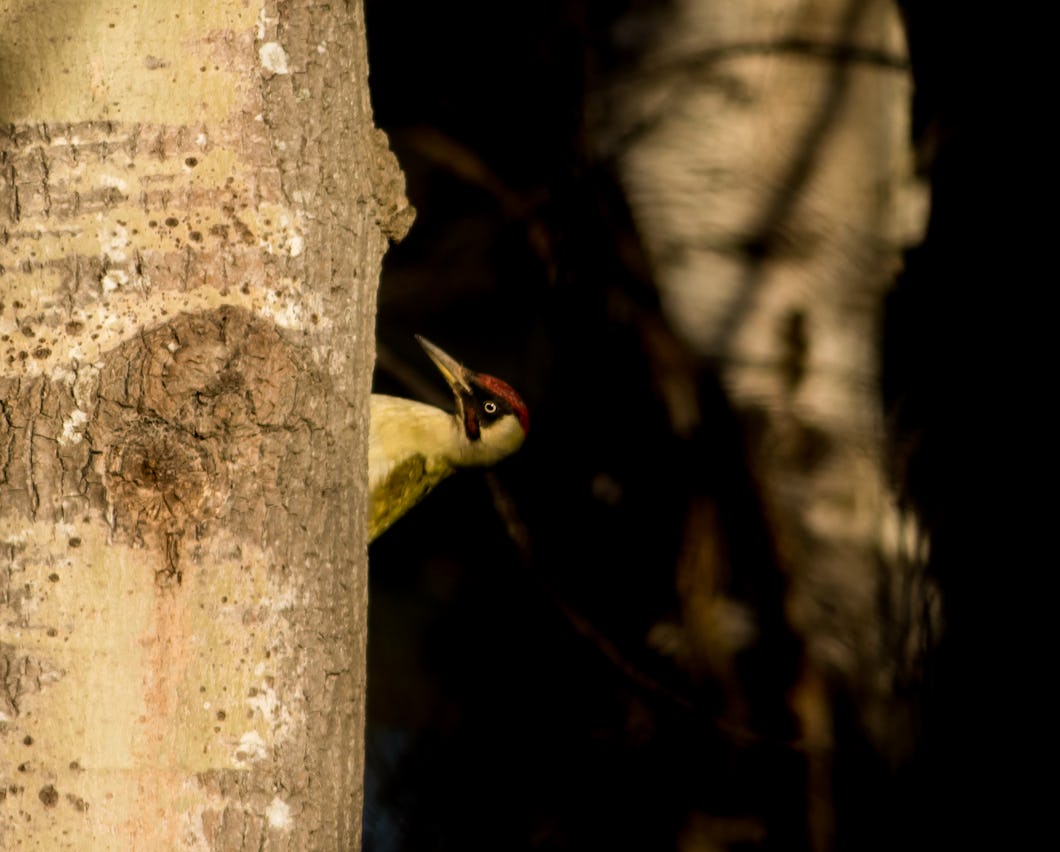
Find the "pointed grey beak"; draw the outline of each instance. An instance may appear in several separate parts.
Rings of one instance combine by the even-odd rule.
[[[459,401],[463,393],[469,395],[473,392],[468,382],[470,371],[437,346],[419,335],[415,335],[416,340],[426,352],[452,389]]]

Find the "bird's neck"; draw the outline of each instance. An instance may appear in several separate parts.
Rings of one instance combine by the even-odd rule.
[[[456,421],[451,414],[436,407],[408,399],[373,394],[371,401],[371,435],[369,457],[369,483],[377,483],[386,477],[394,465],[414,455],[422,455],[429,464],[446,464],[448,460],[460,458],[461,438]]]

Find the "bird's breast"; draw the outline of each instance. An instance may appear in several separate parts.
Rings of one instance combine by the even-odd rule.
[[[455,428],[452,416],[438,408],[414,401],[381,395],[373,395],[371,401],[371,422],[369,446],[369,485],[370,491],[369,536],[373,539],[422,499],[434,486],[453,471]]]

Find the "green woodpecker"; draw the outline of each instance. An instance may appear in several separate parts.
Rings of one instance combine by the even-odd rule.
[[[519,395],[506,383],[494,377],[470,371],[438,347],[418,335],[417,340],[447,381],[455,396],[457,410],[453,413],[416,401],[377,394],[371,396],[369,463],[370,508],[369,519],[369,540],[373,540],[422,499],[439,482],[459,468],[492,465],[521,447],[528,430],[528,410]]]

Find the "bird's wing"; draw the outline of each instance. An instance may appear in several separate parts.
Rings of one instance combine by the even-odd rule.
[[[373,485],[370,499],[369,522],[369,541],[374,540],[409,509],[425,497],[435,485],[451,473],[452,468],[445,465],[428,466],[426,456],[419,454],[409,456],[391,468],[381,480]]]

